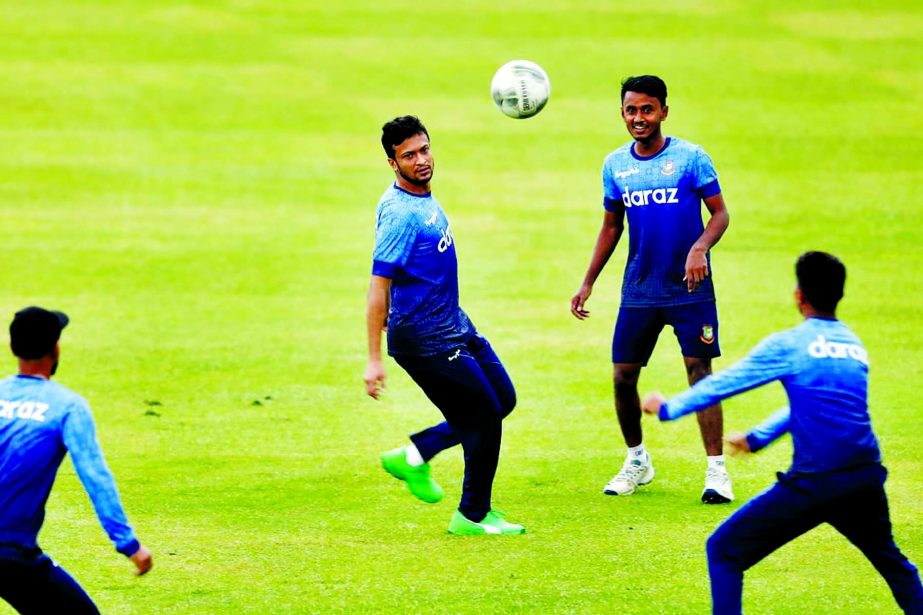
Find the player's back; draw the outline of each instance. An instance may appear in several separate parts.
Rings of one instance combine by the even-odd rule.
[[[66,452],[62,434],[63,425],[71,411],[87,407],[84,400],[64,387],[43,378],[18,375],[0,380],[0,545],[7,544],[34,547],[36,536],[44,518],[44,507],[54,481],[57,470]]]
[[[789,395],[791,409],[790,426],[794,447],[793,470],[817,472],[880,461],[878,443],[872,430],[868,407],[868,355],[860,340],[846,325],[835,319],[811,318],[786,333],[788,350],[796,369],[781,381]]]

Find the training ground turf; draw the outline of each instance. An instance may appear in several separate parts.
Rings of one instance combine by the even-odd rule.
[[[588,304],[593,318],[581,324],[568,313],[602,220],[600,170],[604,156],[628,138],[616,115],[619,80],[628,74],[658,73],[669,83],[671,112],[665,131],[702,144],[715,160],[731,215],[731,228],[713,254],[725,367],[767,334],[799,322],[792,300],[794,258],[805,249],[827,249],[842,257],[850,270],[842,316],[865,341],[872,361],[871,414],[884,451],[896,541],[917,564],[923,564],[923,476],[919,395],[923,364],[922,202],[923,15],[913,2],[733,1],[631,3],[579,0],[571,2],[177,1],[2,1],[0,13],[0,318],[33,302],[70,313],[58,380],[89,398],[130,519],[156,559],[152,574],[137,580],[101,530],[67,460],[49,503],[41,543],[109,613],[446,612],[477,613],[704,613],[710,607],[703,544],[711,530],[789,464],[788,439],[749,461],[729,461],[738,501],[722,508],[699,504],[705,465],[694,419],[645,427],[658,478],[632,498],[604,497],[602,490],[624,454],[611,403],[609,345],[626,245],[620,245]],[[379,467],[378,455],[439,415],[390,359],[388,391],[378,403],[364,396],[364,306],[377,198],[392,178],[378,141],[382,122],[403,113],[418,113],[431,131],[436,162],[434,189],[449,214],[459,253],[463,305],[506,363],[519,391],[519,406],[507,421],[494,504],[528,529],[526,536],[461,540],[445,534],[460,489],[461,452],[444,453],[432,468],[448,494],[438,506],[419,503]],[[896,613],[886,585],[856,550],[827,527],[793,542],[746,574],[745,605],[751,613]],[[514,57],[538,61],[553,79],[552,100],[537,118],[515,122],[495,110],[487,92],[495,68]],[[726,403],[727,430],[745,429],[782,404],[782,387],[774,385]],[[684,375],[673,336],[665,332],[640,389],[682,390]]]

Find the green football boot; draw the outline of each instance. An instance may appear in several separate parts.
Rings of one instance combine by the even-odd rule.
[[[526,530],[524,526],[519,524],[510,523],[505,520],[505,514],[499,511],[492,509],[480,523],[490,525],[499,529],[501,534],[510,534],[515,535],[520,534],[524,534]]]
[[[430,477],[430,466],[427,462],[420,466],[412,466],[406,462],[405,448],[401,447],[381,454],[382,465],[386,471],[396,478],[405,482],[411,493],[419,499],[427,503],[436,503],[442,499],[444,494],[442,488]]]
[[[490,534],[497,535],[501,535],[501,530],[496,526],[486,523],[486,518],[479,523],[467,519],[460,511],[456,510],[453,515],[448,528],[448,532],[455,535],[485,535]]]
[[[510,535],[525,534],[524,526],[505,521],[503,513],[492,510],[479,522],[472,521],[465,517],[460,511],[456,510],[450,522],[448,530],[450,534],[461,535]]]

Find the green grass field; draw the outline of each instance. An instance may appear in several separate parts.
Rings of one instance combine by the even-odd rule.
[[[733,221],[712,257],[722,319],[722,369],[765,335],[799,322],[791,300],[793,258],[806,249],[828,249],[845,260],[850,276],[841,315],[865,341],[872,358],[872,417],[884,451],[896,541],[912,560],[923,565],[923,478],[918,391],[923,369],[923,170],[923,14],[915,2],[679,0],[642,4],[590,1],[287,2],[280,0],[0,1],[0,290],[0,319],[31,303],[69,312],[59,381],[89,398],[131,522],[156,556],[153,573],[137,580],[102,531],[68,460],[62,467],[41,538],[42,547],[78,579],[106,613],[706,613],[710,607],[703,542],[715,526],[789,464],[788,440],[751,459],[729,462],[738,498],[732,508],[700,505],[704,460],[694,419],[645,427],[659,477],[631,499],[605,498],[600,490],[620,465],[624,450],[612,408],[609,347],[626,247],[620,245],[588,305],[594,316],[582,324],[571,317],[567,306],[582,277],[602,215],[599,171],[604,156],[629,138],[617,117],[618,84],[625,75],[654,71],[671,89],[667,132],[702,144],[715,160]],[[387,393],[378,404],[364,395],[364,312],[377,199],[392,177],[378,142],[382,122],[403,113],[418,113],[431,132],[437,167],[433,188],[449,214],[459,253],[463,305],[503,358],[518,388],[519,406],[507,421],[494,504],[529,527],[523,538],[458,539],[444,532],[460,490],[461,451],[444,453],[433,466],[448,495],[438,506],[420,504],[379,468],[378,454],[440,416],[391,360]],[[887,586],[858,552],[827,527],[785,546],[747,574],[744,606],[752,613],[897,613]],[[487,90],[495,67],[514,57],[542,63],[554,82],[551,103],[537,118],[517,123],[494,109]],[[673,336],[665,332],[640,388],[679,392],[685,379]],[[783,403],[776,384],[726,403],[726,429],[745,429]]]

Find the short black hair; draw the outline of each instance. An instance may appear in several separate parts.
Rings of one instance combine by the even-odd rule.
[[[11,343],[11,348],[15,356],[22,359],[31,360],[41,359],[51,354],[59,340],[62,331],[67,325],[70,319],[63,312],[47,310],[37,306],[30,306],[17,312],[9,328]]]
[[[795,268],[798,286],[807,302],[818,311],[829,313],[834,313],[838,303],[843,298],[846,276],[846,268],[841,261],[829,253],[817,251],[804,252],[798,259]]]
[[[418,117],[411,115],[404,115],[396,118],[384,124],[382,128],[382,134],[381,141],[386,154],[389,159],[394,159],[395,151],[396,146],[401,144],[407,139],[419,134],[425,134],[429,138],[428,132],[423,124]]]
[[[621,83],[621,100],[624,101],[625,95],[628,91],[642,93],[658,99],[662,106],[666,106],[667,92],[667,87],[664,81],[659,77],[652,75],[629,76]]]

